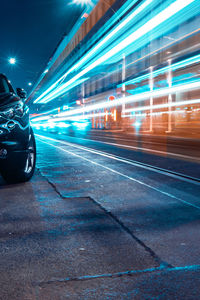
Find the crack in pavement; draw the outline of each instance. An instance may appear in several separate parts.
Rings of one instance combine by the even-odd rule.
[[[72,197],[75,198],[81,198],[88,199],[101,209],[107,215],[115,222],[127,233],[131,236],[131,238],[135,240],[141,247],[145,249],[145,251],[149,253],[150,255],[155,261],[157,263],[161,266],[165,266],[169,268],[173,268],[174,267],[170,264],[164,261],[158,256],[156,254],[153,250],[146,245],[146,244],[133,234],[131,230],[122,222],[118,219],[116,215],[115,215],[111,212],[107,210],[97,201],[90,197]],[[38,170],[40,174],[48,183],[54,190],[59,196],[61,199],[66,200],[69,198],[67,197],[63,196],[61,192],[59,191],[54,183],[50,181],[48,177],[42,173],[42,172],[39,168]]]
[[[59,278],[37,283],[35,283],[36,286],[40,286],[40,287],[53,283],[63,283],[71,281],[80,281],[96,279],[101,278],[113,278],[120,277],[124,276],[137,274],[144,273],[150,273],[167,269],[166,265],[162,265],[158,267],[141,270],[131,270],[114,273],[109,273],[93,275],[89,275],[74,277]]]

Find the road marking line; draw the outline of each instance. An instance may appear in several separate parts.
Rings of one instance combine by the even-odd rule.
[[[141,168],[164,175],[170,177],[175,178],[179,180],[191,183],[196,185],[200,185],[200,179],[198,178],[194,178],[180,173],[174,172],[167,170],[154,166],[153,166],[139,162],[123,158],[109,153],[79,145],[70,142],[66,142],[62,140],[58,140],[53,138],[47,138],[53,141],[65,144],[65,145],[73,147],[79,149],[95,154],[103,156],[107,158],[115,160],[131,165]],[[37,136],[43,137],[46,138],[46,137],[37,134]]]
[[[63,151],[71,155],[82,159],[91,163],[107,170],[111,172],[121,176],[132,181],[136,182],[153,190],[171,198],[181,202],[192,207],[200,210],[200,206],[198,206],[182,199],[175,196],[169,193],[163,191],[150,185],[143,182],[134,178],[129,176],[110,168],[98,163],[84,157],[62,148],[62,147],[57,146],[44,141],[40,138],[39,140],[44,143],[48,145]],[[58,143],[62,143],[62,141],[57,140],[50,138],[38,135],[36,135],[43,138],[52,140]],[[69,144],[70,143],[66,143],[67,144]],[[72,144],[71,146],[73,147]],[[64,143],[65,145],[65,141]],[[71,145],[67,145],[69,146]]]
[[[130,149],[140,150],[152,153],[156,153],[161,154],[167,156],[165,155],[169,155],[171,156],[183,158],[193,160],[200,162],[200,158],[198,157],[179,154],[170,152],[166,152],[158,150],[148,149],[148,148],[132,146],[121,144],[107,142],[90,139],[80,138],[79,139],[90,141],[92,141],[109,145],[117,146],[125,148]]]
[[[94,137],[105,139],[103,138],[108,139],[120,141],[133,142],[138,142],[138,140],[136,139],[130,138],[132,137],[125,139],[126,138],[121,138],[117,135],[114,135],[110,136],[105,134],[103,135],[96,135],[92,138],[94,138]],[[154,142],[143,140],[140,141],[145,144],[162,145],[160,146],[166,145],[161,142],[157,142],[153,141]],[[87,140],[91,140],[93,139],[85,139]],[[97,141],[101,142],[101,140],[97,140]],[[67,135],[70,137],[72,136]],[[93,136],[91,135],[90,135],[91,137]],[[95,142],[96,140],[96,139],[94,140]],[[170,145],[172,145],[171,143]]]

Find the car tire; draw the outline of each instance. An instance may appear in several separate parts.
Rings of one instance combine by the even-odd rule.
[[[34,135],[32,130],[31,128],[29,136],[28,153],[23,154],[26,156],[23,168],[19,167],[18,168],[17,161],[14,167],[8,164],[6,168],[2,170],[1,169],[1,174],[5,181],[9,183],[16,183],[25,182],[31,179],[34,173],[36,161],[36,145]]]

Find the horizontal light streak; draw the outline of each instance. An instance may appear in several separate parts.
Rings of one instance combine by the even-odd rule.
[[[71,121],[86,120],[90,118],[102,117],[107,116],[112,114],[109,112],[102,113],[98,112],[99,113],[95,113],[89,114],[76,116],[70,117],[71,116],[67,117],[52,117],[48,118],[48,120],[47,124],[52,121],[53,122],[59,122],[66,121],[70,120]],[[46,121],[46,119],[33,119],[31,120],[32,124],[37,123],[39,121]]]
[[[142,26],[123,40],[117,45],[110,50],[105,54],[103,55],[90,65],[84,69],[71,79],[60,87],[59,87],[48,95],[41,101],[40,100],[41,103],[47,101],[48,101],[49,98],[53,99],[59,96],[62,92],[65,87],[70,86],[70,85],[100,64],[104,62],[116,54],[121,51],[134,42],[142,36],[146,34],[153,29],[168,19],[187,6],[193,2],[195,1],[193,0],[176,0],[175,2],[170,5]],[[39,98],[34,101],[39,102],[38,101]]]
[[[173,70],[177,69],[176,67],[180,68],[189,66],[191,64],[198,63],[200,59],[200,55],[196,55],[196,56],[190,58],[172,65],[171,66]],[[171,68],[170,67],[166,67],[161,69],[160,69],[152,73],[152,76],[155,77],[155,76],[164,72]],[[143,76],[138,77],[134,79],[129,81],[129,82],[133,83],[133,80],[136,82],[145,79],[147,76],[147,79],[150,75],[150,73]],[[43,116],[42,115],[50,114],[52,112],[58,111],[58,108],[53,109],[42,114],[40,114],[40,116],[43,120]],[[128,84],[128,82],[125,83]],[[38,120],[40,120],[39,118]]]
[[[153,78],[170,70],[173,71],[186,67],[187,67],[193,64],[198,63],[200,62],[200,55],[196,55],[196,56],[190,58],[174,64],[168,66],[152,72],[138,77],[123,83],[117,86],[118,87],[122,87],[123,84],[126,85],[128,85],[143,81],[144,80],[149,79],[151,74]]]
[[[91,105],[88,105],[81,108],[68,111],[59,113],[60,114],[54,115],[54,118],[59,117],[64,117],[71,116],[88,113],[88,112],[95,111],[101,109],[110,108],[119,106],[123,104],[130,104],[135,103],[149,99],[150,97],[157,98],[161,97],[178,92],[183,92],[198,89],[200,88],[200,81],[195,82],[183,85],[173,86],[169,88],[158,89],[158,90],[146,92],[126,97],[122,97],[116,100],[103,102]],[[45,117],[37,117],[32,119],[33,122],[37,122],[43,120],[47,120],[47,116],[43,116]]]
[[[94,111],[98,109],[109,108],[121,105],[124,103],[125,104],[131,103],[135,103],[139,101],[143,101],[151,97],[161,97],[167,95],[171,93],[172,94],[176,92],[187,91],[200,88],[200,81],[196,81],[198,82],[195,82],[183,85],[173,86],[170,88],[165,88],[156,90],[151,92],[151,91],[126,97],[122,97],[116,100],[104,102],[97,104],[89,105],[85,107],[66,112],[60,113],[59,116],[69,115],[83,113],[91,111]]]
[[[163,111],[148,113],[140,113],[136,114],[122,115],[123,118],[127,117],[132,118],[139,118],[149,116],[155,116],[165,114],[171,114],[186,113],[190,113],[193,111],[189,112],[185,110],[176,110],[174,111]]]
[[[54,118],[55,121],[58,122],[56,121],[60,121],[75,120],[73,121],[81,120],[85,120],[91,118],[101,117],[104,116],[102,117],[109,115],[111,115],[111,113],[107,112],[103,113],[97,112],[99,113],[86,114],[73,117],[63,117],[59,118],[61,117]]]
[[[195,99],[193,100],[187,100],[175,102],[173,102],[162,104],[153,105],[141,106],[136,108],[128,109],[124,110],[124,113],[131,112],[143,111],[148,110],[153,110],[162,108],[177,107],[185,105],[198,104],[200,103],[200,99]],[[121,116],[124,117],[126,117],[126,115]]]
[[[60,87],[63,87],[63,92],[63,93],[66,92],[75,87],[78,85],[79,85],[86,81],[88,78],[82,78],[84,79],[80,79],[68,86],[64,87],[62,86],[64,86],[64,84]],[[56,93],[54,96],[50,97],[43,101],[41,102],[43,103],[47,103],[56,97]]]

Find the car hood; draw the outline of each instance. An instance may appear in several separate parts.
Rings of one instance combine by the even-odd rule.
[[[0,94],[0,111],[4,106],[11,105],[13,103],[14,103],[20,100],[17,96],[11,93],[3,93],[5,94]]]

